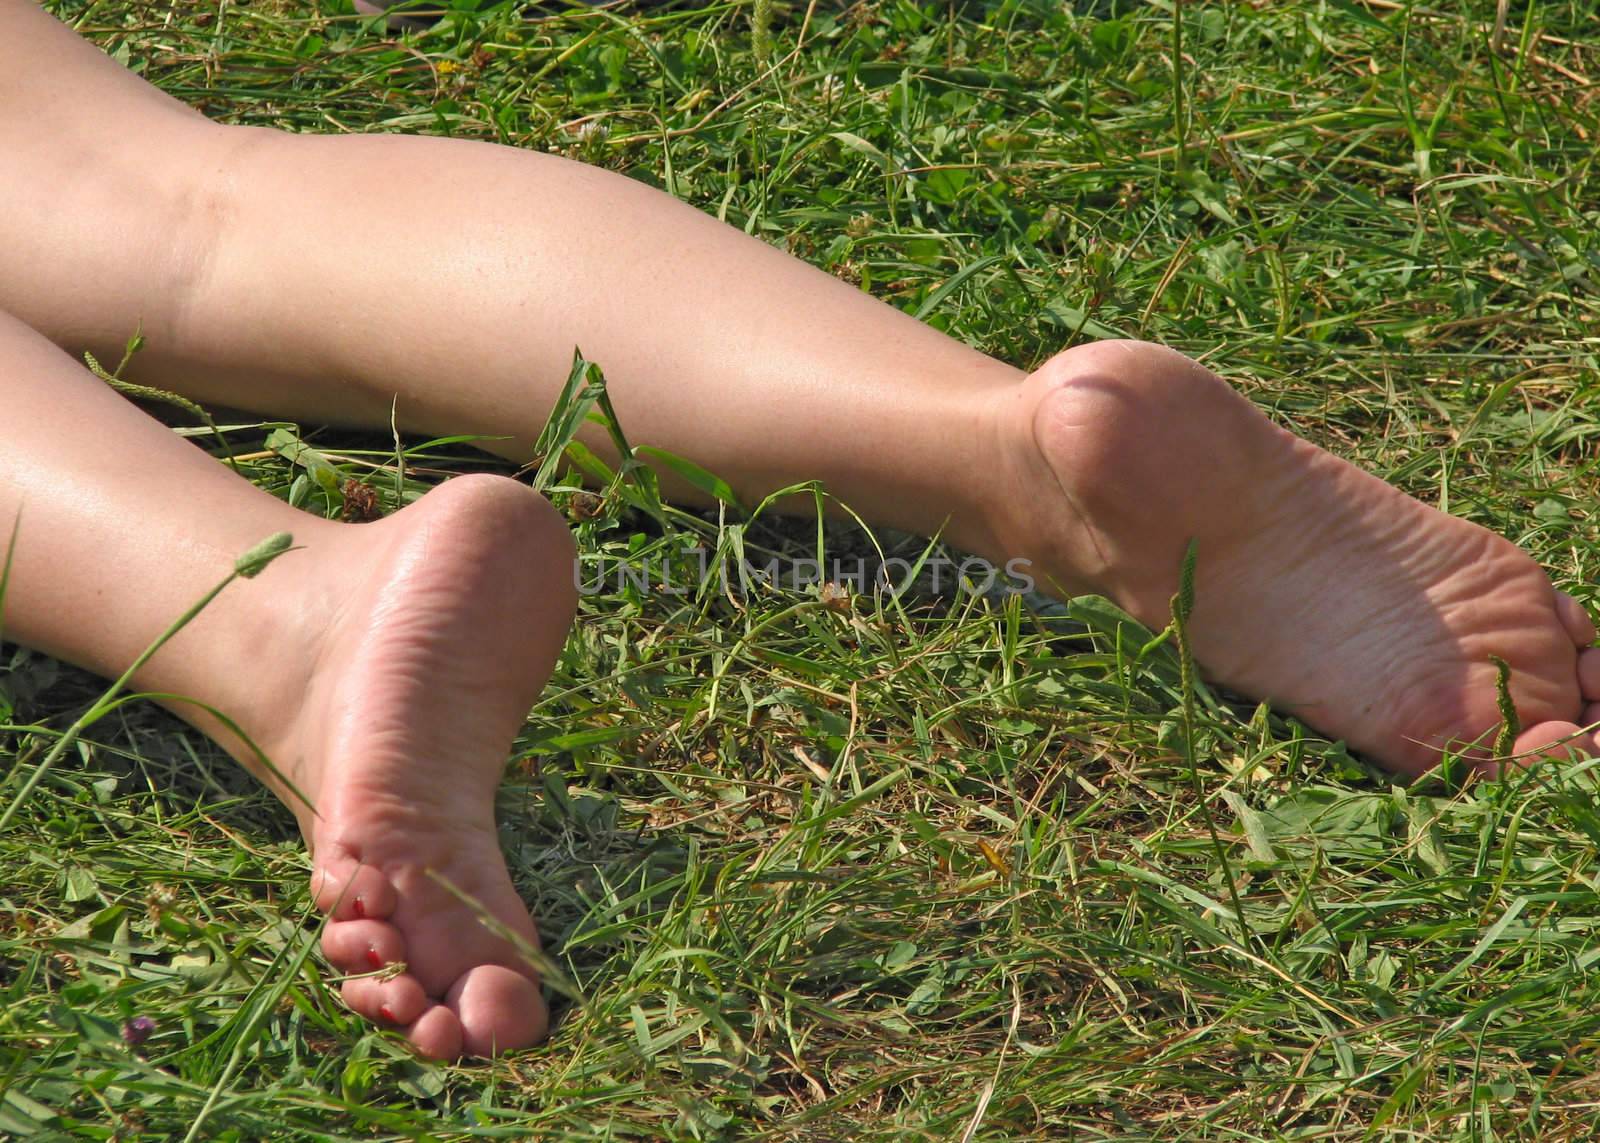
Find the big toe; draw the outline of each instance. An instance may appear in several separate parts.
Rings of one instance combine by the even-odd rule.
[[[542,1040],[548,1031],[549,1013],[538,985],[526,975],[501,965],[485,964],[471,969],[462,975],[447,993],[445,1004],[457,1015],[461,1029],[463,1051],[470,1055],[487,1057],[529,1046]]]

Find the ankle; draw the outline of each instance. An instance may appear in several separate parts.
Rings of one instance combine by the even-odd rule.
[[[1038,590],[1061,597],[1090,592],[1103,593],[1111,569],[1106,554],[1099,549],[1085,495],[1093,500],[1098,489],[1117,478],[1111,450],[1087,446],[1107,443],[1104,432],[1085,432],[1083,441],[1063,441],[1059,423],[1063,402],[1076,400],[1094,384],[1116,389],[1121,379],[1079,347],[1056,355],[1005,393],[996,394],[998,437],[996,475],[988,507],[996,551],[980,553],[995,561],[1021,560],[1017,567],[1035,579]],[[1085,411],[1087,417],[1098,421],[1100,414]]]
[[[261,780],[304,819],[308,808],[282,781],[286,778],[308,797],[315,793],[305,786],[312,776],[303,772],[299,739],[306,696],[328,647],[352,574],[359,574],[372,538],[358,535],[362,528],[305,517],[294,524],[295,545],[254,578],[234,581],[154,659],[137,682],[145,688],[180,697],[160,700],[173,712],[203,732]]]
[[[1020,377],[978,378],[968,387],[948,386],[923,395],[914,408],[912,420],[897,427],[885,427],[882,435],[911,451],[882,454],[894,464],[868,485],[873,496],[844,499],[872,520],[920,535],[938,538],[960,550],[979,556],[998,566],[1023,553],[1013,542],[1017,532],[1009,523],[1017,511],[1017,498],[1027,487],[1012,474],[1027,449],[1027,432],[1019,427]]]

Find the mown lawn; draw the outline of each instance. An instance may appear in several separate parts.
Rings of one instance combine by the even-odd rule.
[[[551,983],[560,1021],[549,1045],[490,1065],[430,1066],[342,1011],[306,893],[306,862],[289,814],[197,735],[145,703],[122,706],[47,775],[0,836],[0,1135],[110,1139],[1476,1139],[1593,1137],[1600,1103],[1600,811],[1589,766],[1552,764],[1501,782],[1399,784],[1305,730],[1228,696],[1186,692],[1176,656],[1094,599],[1052,609],[1015,597],[769,588],[672,594],[614,580],[583,598],[581,622],[507,769],[502,838],[565,979]],[[1281,422],[1433,503],[1516,539],[1585,602],[1594,599],[1600,318],[1600,57],[1595,3],[1465,4],[1353,3],[746,2],[600,10],[455,1],[430,29],[392,32],[337,0],[52,0],[49,7],[133,69],[216,119],[303,131],[444,133],[575,155],[664,188],[995,354],[1029,366],[1077,339],[1142,335],[1202,356]],[[456,470],[505,467],[460,442],[410,442],[402,467],[388,441],[304,425],[224,424],[227,447],[256,482],[315,511],[338,513],[353,479],[388,506]],[[600,501],[558,486],[587,560],[749,553],[757,561],[872,551],[862,533],[771,518],[661,511],[638,478]],[[9,645],[0,679],[8,806],[31,768],[101,684]],[[136,1050],[121,1035],[135,1016],[156,1026]],[[220,451],[183,413],[172,423]],[[876,537],[914,558],[919,542]]]

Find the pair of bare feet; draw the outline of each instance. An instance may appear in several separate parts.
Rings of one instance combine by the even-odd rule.
[[[1157,346],[1117,341],[1068,350],[996,400],[994,422],[1008,428],[1012,510],[996,507],[997,558],[1023,557],[1063,591],[1099,591],[1151,626],[1164,624],[1183,551],[1192,536],[1200,553],[1192,642],[1212,679],[1265,698],[1407,775],[1437,763],[1441,745],[1485,740],[1499,724],[1492,654],[1507,661],[1523,730],[1516,750],[1532,754],[1568,740],[1586,752],[1593,746],[1577,725],[1600,715],[1600,651],[1582,651],[1596,635],[1586,615],[1517,548],[1473,525],[1443,515],[1278,428],[1197,363]],[[499,478],[457,478],[391,518],[364,529],[356,556],[341,551],[343,593],[271,748],[318,808],[301,821],[314,856],[316,900],[330,915],[323,949],[348,978],[343,996],[359,1014],[402,1030],[426,1056],[485,1055],[527,1045],[543,1037],[549,1020],[534,974],[512,945],[480,924],[464,893],[523,941],[536,941],[534,924],[510,883],[494,830],[493,799],[511,738],[549,674],[574,606],[570,543],[553,512],[532,492]]]

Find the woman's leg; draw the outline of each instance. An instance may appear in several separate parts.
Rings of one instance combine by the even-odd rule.
[[[1162,624],[1186,541],[1198,540],[1200,558],[1193,646],[1214,679],[1277,703],[1401,770],[1424,768],[1445,740],[1481,738],[1497,724],[1491,653],[1509,661],[1527,746],[1551,741],[1600,696],[1600,661],[1576,653],[1593,636],[1587,620],[1511,545],[1439,514],[1280,431],[1195,363],[1155,346],[1119,342],[1072,349],[1027,378],[810,267],[627,178],[559,159],[480,143],[383,136],[318,137],[216,127],[156,95],[36,10],[14,3],[0,11],[0,142],[30,159],[0,171],[0,244],[20,254],[21,274],[0,263],[0,300],[63,344],[112,351],[141,322],[151,345],[140,361],[160,382],[208,400],[304,418],[387,424],[392,404],[410,429],[510,436],[492,447],[523,457],[565,376],[574,344],[605,367],[619,413],[634,439],[686,455],[726,477],[750,501],[798,479],[817,478],[873,521],[944,535],[997,563],[1024,558],[1048,588],[1106,593],[1149,624]],[[22,52],[45,67],[4,66]]]
[[[363,1016],[401,1026],[427,1055],[451,1056],[525,1045],[542,1036],[547,1016],[532,972],[511,946],[477,923],[471,910],[435,879],[446,879],[531,943],[537,937],[499,854],[492,805],[510,743],[546,679],[565,635],[573,604],[570,540],[559,518],[539,496],[510,480],[484,476],[454,479],[388,519],[364,526],[338,525],[296,511],[235,475],[128,404],[32,330],[0,311],[0,521],[19,530],[3,616],[5,635],[107,675],[120,674],[153,639],[227,573],[236,557],[272,533],[291,531],[299,545],[254,579],[236,581],[149,662],[135,681],[140,688],[192,698],[232,718],[311,802],[315,813],[258,764],[255,755],[195,704],[167,704],[217,739],[293,807],[312,851],[316,901],[330,915],[323,946],[334,967],[351,974],[344,997]],[[405,969],[384,980],[372,970],[398,965]]]

